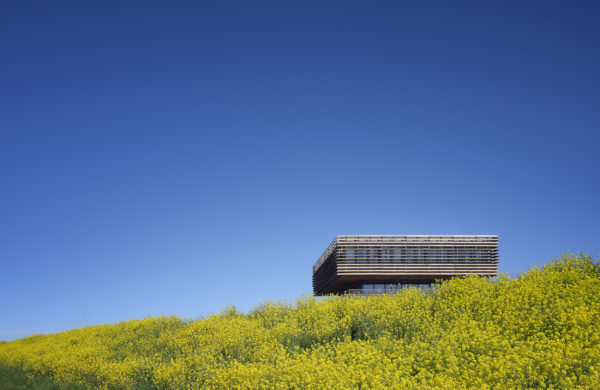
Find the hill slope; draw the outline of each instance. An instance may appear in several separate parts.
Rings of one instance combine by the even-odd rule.
[[[409,288],[395,295],[360,297],[340,297],[318,300],[310,297],[298,300],[295,304],[264,303],[248,315],[241,315],[232,308],[212,317],[195,321],[184,321],[175,317],[161,317],[79,329],[52,335],[38,335],[0,345],[0,385],[46,388],[60,388],[78,384],[93,388],[400,388],[600,388],[600,265],[589,256],[566,254],[544,266],[533,268],[514,279],[503,277],[488,280],[472,277],[445,282],[433,295]]]

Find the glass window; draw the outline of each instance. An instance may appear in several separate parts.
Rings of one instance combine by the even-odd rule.
[[[356,261],[356,256],[355,249],[353,248],[349,248],[346,252],[346,258],[348,263],[355,263]]]

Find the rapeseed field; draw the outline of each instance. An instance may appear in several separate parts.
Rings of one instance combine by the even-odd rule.
[[[175,317],[159,317],[78,329],[50,335],[37,335],[0,345],[0,385],[6,388],[177,389],[576,389],[600,389],[600,264],[588,255],[566,254],[544,265],[534,267],[515,278],[504,276],[492,279],[470,277],[448,281],[429,293],[410,288],[388,295],[361,297],[302,298],[293,303],[263,303],[247,314],[238,313],[233,307],[204,319],[188,321]]]

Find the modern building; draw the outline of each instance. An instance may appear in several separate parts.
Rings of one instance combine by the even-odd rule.
[[[488,277],[498,275],[498,236],[492,235],[337,235],[313,267],[313,289],[315,295],[352,293],[357,294],[367,294],[387,292],[393,292],[400,288],[408,286],[430,286],[435,280],[446,279],[458,276],[473,275]]]

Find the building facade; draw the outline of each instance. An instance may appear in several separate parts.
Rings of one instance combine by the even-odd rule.
[[[457,276],[474,275],[490,277],[498,274],[498,236],[492,235],[337,235],[313,267],[313,290],[315,295],[340,294],[346,293],[363,294],[394,292],[398,289],[408,286],[424,287],[429,286],[436,280],[447,279]]]

